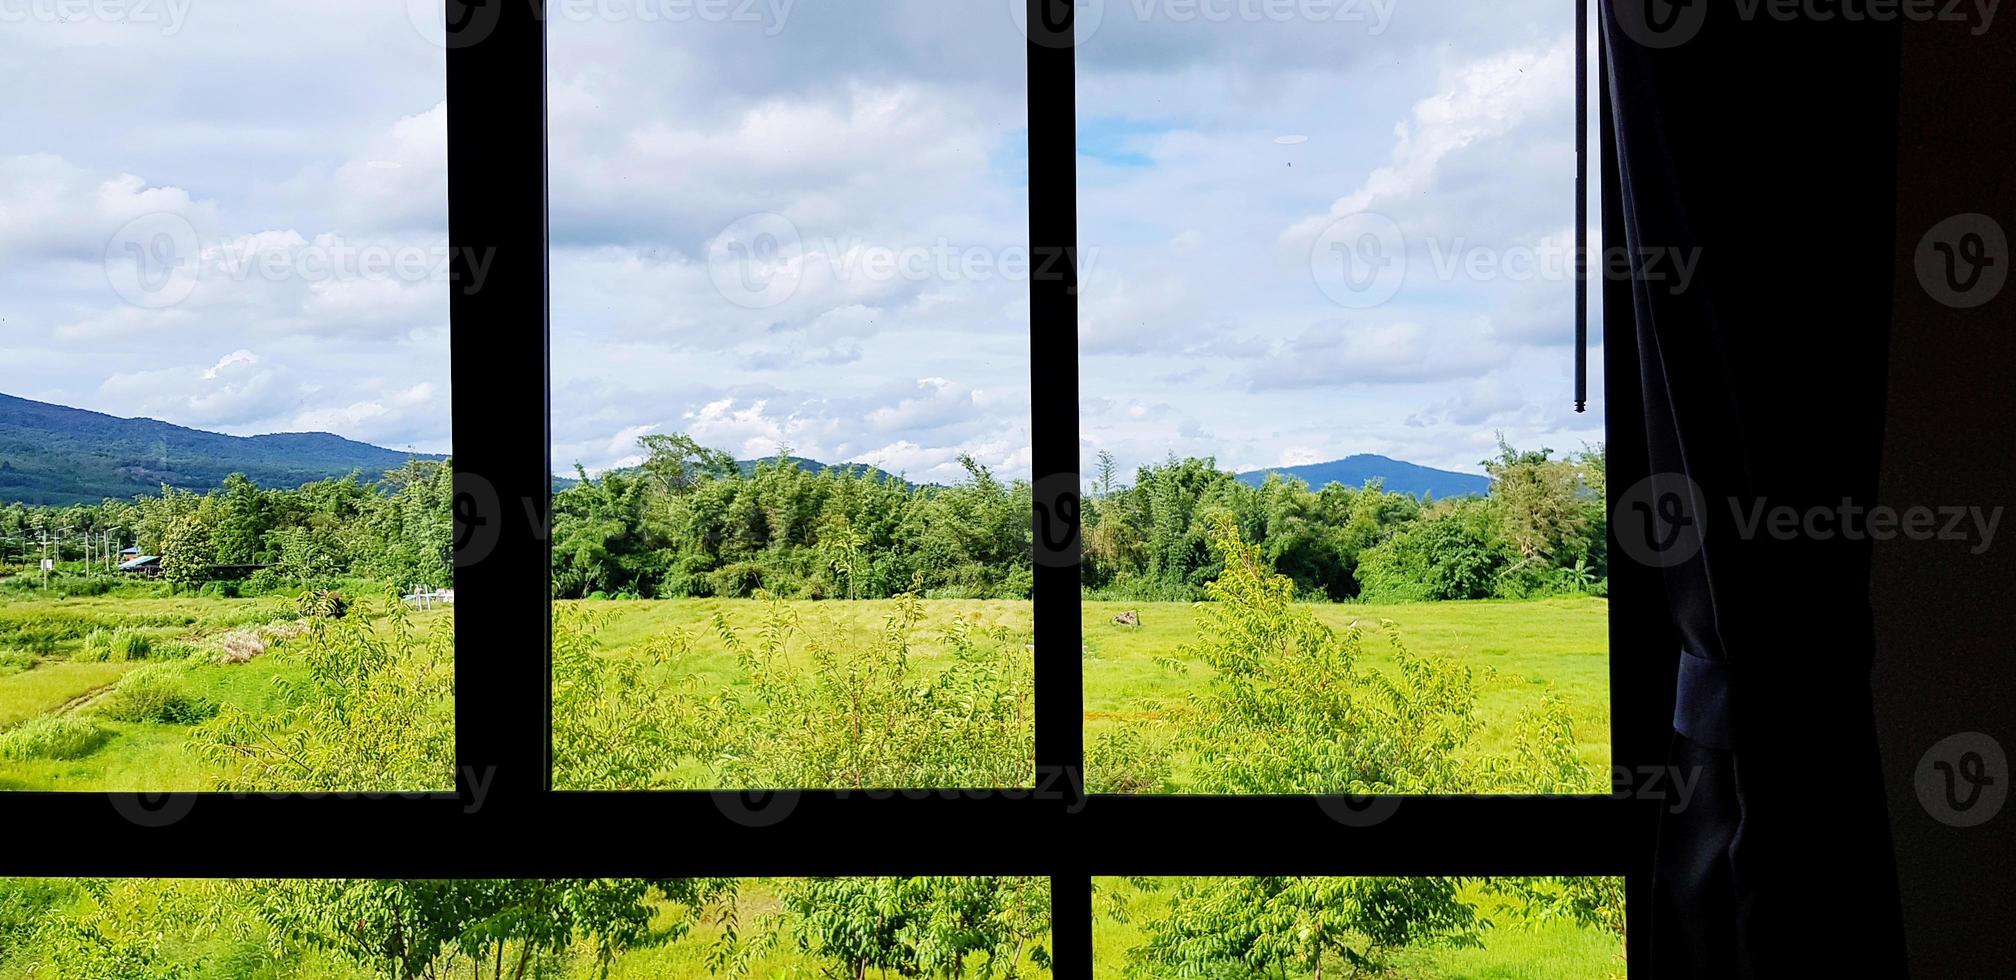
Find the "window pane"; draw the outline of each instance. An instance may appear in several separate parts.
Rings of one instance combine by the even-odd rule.
[[[555,785],[565,789],[824,788],[1027,785],[1033,780],[1025,112],[1022,38],[995,3],[819,1],[740,14],[616,18],[608,9],[563,4],[550,24],[552,181],[555,672]]]
[[[415,25],[406,3],[20,4],[0,27],[0,81],[17,94],[0,111],[0,292],[9,298],[0,348],[0,790],[452,791],[452,600],[444,48]]]
[[[1603,980],[1624,975],[1624,879],[1615,877],[1407,878],[1284,877],[1243,878],[1094,878],[1094,976],[1103,980],[1135,976],[1261,975],[1298,978],[1384,974],[1430,977],[1546,977],[1552,980]]]
[[[863,976],[868,968],[903,976],[1049,976],[1050,882],[1044,878],[934,877],[892,878],[332,880],[126,879],[122,880],[0,879],[0,909],[6,909],[8,931],[0,934],[0,975],[83,977],[257,976],[279,980],[373,980],[384,977],[603,977],[625,980],[684,980],[705,977]],[[610,953],[604,974],[600,948]]]
[[[1086,490],[1084,631],[1089,785],[1096,792],[1287,793],[1608,792],[1608,713],[1601,395],[1586,416],[1573,414],[1575,98],[1574,4],[1536,1],[1500,4],[1111,6],[1079,22],[1078,195],[1083,263],[1080,345]]]

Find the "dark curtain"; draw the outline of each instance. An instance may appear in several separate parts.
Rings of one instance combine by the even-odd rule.
[[[1678,679],[1669,764],[1699,775],[1690,806],[1661,816],[1652,909],[1633,908],[1633,929],[1653,961],[1631,964],[1657,977],[1904,976],[1902,931],[1869,688],[1872,653],[1869,540],[1830,532],[1827,520],[1783,536],[1748,520],[1781,507],[1832,514],[1875,502],[1893,280],[1898,29],[1895,23],[1774,17],[1771,4],[1674,0],[1604,0],[1603,14],[1627,245],[1638,259],[1632,289],[1651,473],[1682,475],[1700,490],[1685,511],[1700,550],[1663,571],[1665,601],[1681,649],[1615,651],[1669,662]],[[1672,277],[1674,254],[1699,254],[1691,282]],[[1669,505],[1685,480],[1656,477]]]

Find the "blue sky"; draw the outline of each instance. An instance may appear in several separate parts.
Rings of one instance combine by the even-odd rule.
[[[1569,414],[1572,292],[1567,280],[1478,273],[1572,234],[1572,4],[1394,2],[1383,25],[1238,14],[1209,23],[1156,0],[1108,2],[1079,55],[1084,452],[1113,451],[1127,467],[1175,452],[1247,468],[1374,452],[1473,472],[1501,428],[1513,441],[1570,450],[1602,436],[1594,417]],[[637,435],[681,430],[744,457],[778,451],[873,463],[923,479],[951,479],[964,452],[1008,475],[1028,474],[1025,121],[1022,41],[1005,0],[764,4],[752,20],[644,19],[656,0],[613,0],[561,9],[550,26],[555,467],[597,470],[634,460]],[[444,53],[414,22],[428,0],[209,1],[152,8],[174,20],[0,22],[0,83],[38,94],[0,109],[0,391],[236,433],[320,429],[395,447],[448,450],[445,251]],[[1404,233],[1406,281],[1376,307],[1339,305],[1309,264],[1340,218],[1377,213]],[[162,290],[133,294],[127,247],[162,230],[192,232],[201,254]]]

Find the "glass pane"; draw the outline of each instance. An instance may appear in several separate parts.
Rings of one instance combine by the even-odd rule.
[[[1114,6],[1079,22],[1078,195],[1083,263],[1080,348],[1086,493],[1084,626],[1088,784],[1095,792],[1286,793],[1608,792],[1608,712],[1602,401],[1574,415],[1575,5],[1525,0],[1503,4]]]
[[[1094,976],[1103,980],[1140,976],[1265,976],[1308,980],[1312,977],[1390,975],[1413,977],[1546,977],[1550,980],[1606,980],[1624,975],[1624,879],[1615,877],[1403,878],[1342,877],[1176,878],[1094,878]]]
[[[159,879],[0,879],[0,907],[8,914],[0,938],[0,977],[258,977],[273,980],[374,980],[387,977],[592,978],[667,980],[708,977],[866,976],[1049,977],[1050,883],[1044,878],[936,877],[906,878],[339,880]]]
[[[1024,42],[997,4],[922,0],[869,4],[818,2],[648,21],[565,4],[550,26],[552,183],[555,674],[555,785],[564,789],[826,788],[1015,786],[1033,782],[1029,447]]]
[[[0,790],[383,791],[453,790],[452,601],[444,50],[400,4],[233,3],[21,4],[0,28],[0,81],[17,94],[0,112],[0,293],[9,299],[0,345]]]

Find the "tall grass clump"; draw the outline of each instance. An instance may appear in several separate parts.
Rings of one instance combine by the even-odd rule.
[[[217,703],[190,690],[186,669],[178,664],[161,663],[141,667],[123,677],[98,710],[104,717],[125,722],[191,725],[204,721],[218,713]]]
[[[152,651],[152,641],[147,635],[125,628],[110,629],[93,629],[84,639],[85,658],[101,662],[125,662],[147,660]]]
[[[30,720],[0,735],[0,758],[12,761],[45,760],[75,760],[89,755],[110,739],[110,732],[90,720],[72,715],[45,715]]]

